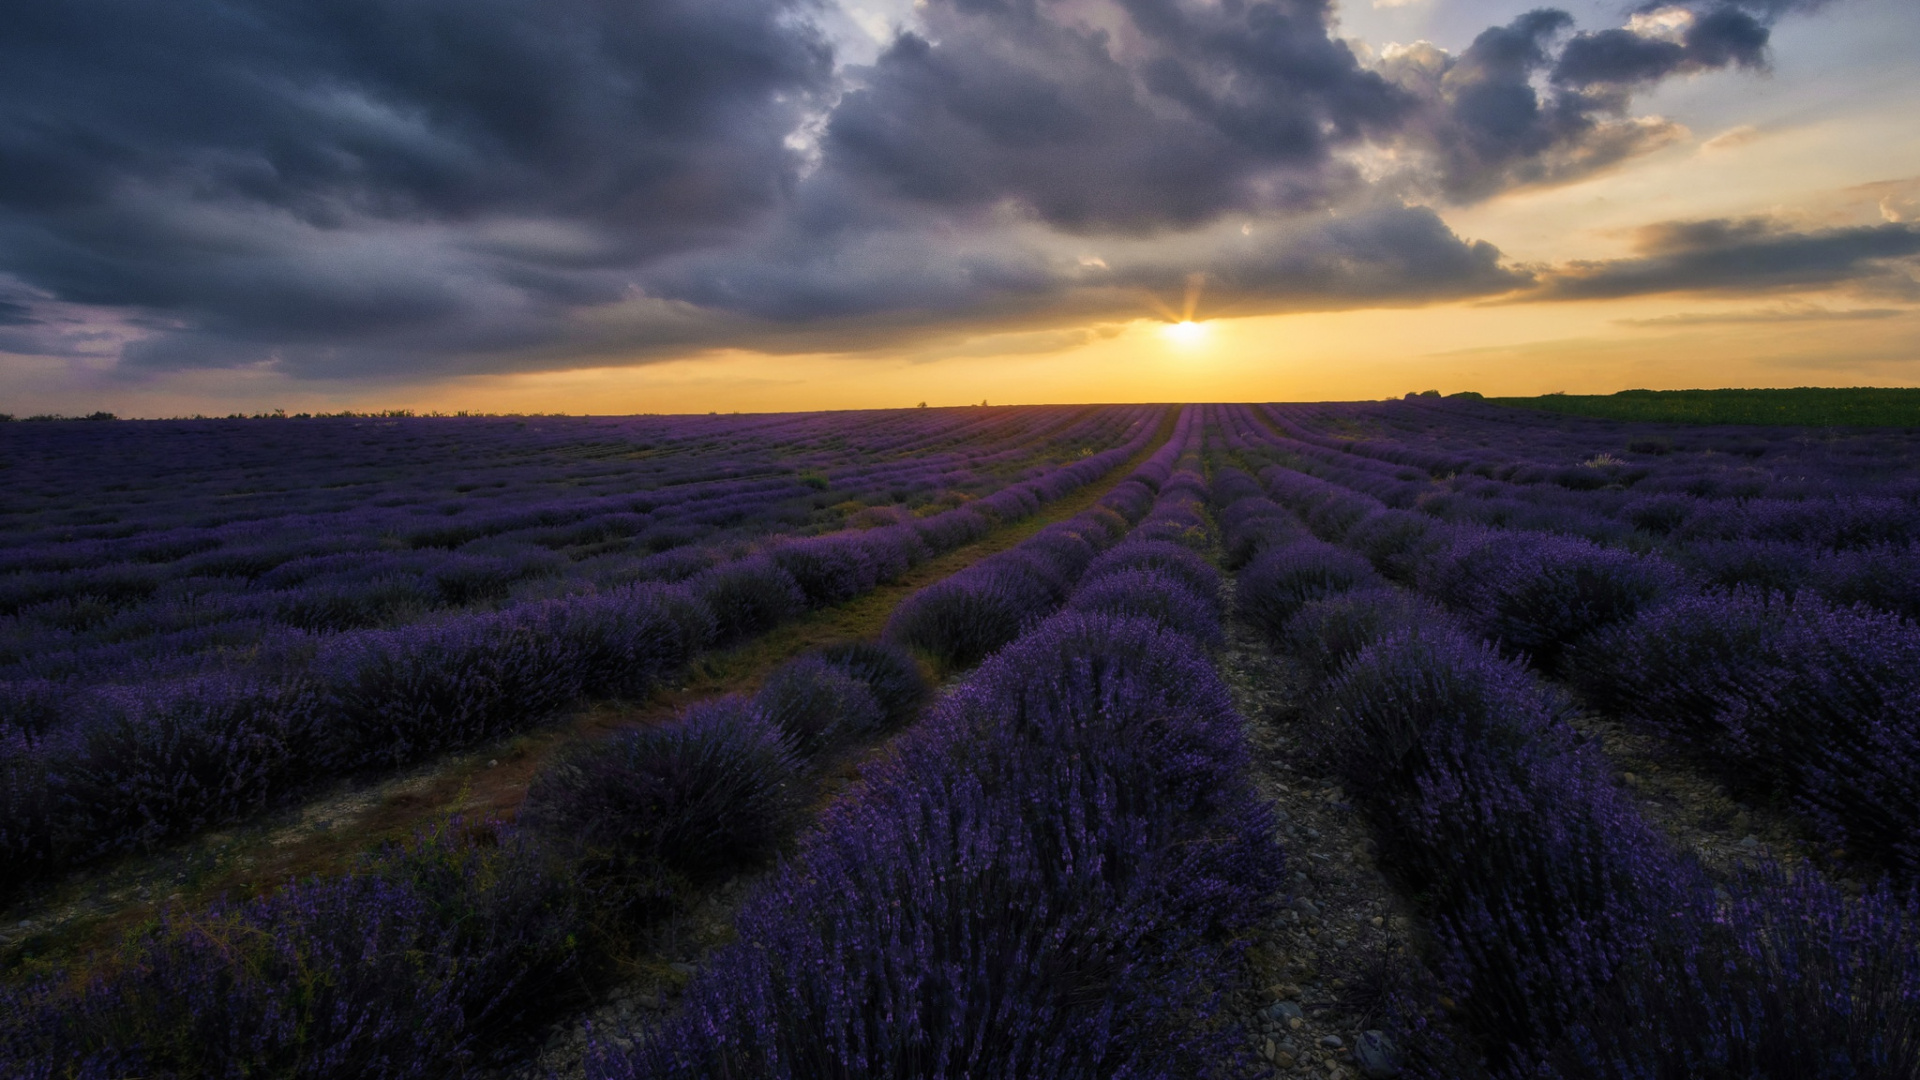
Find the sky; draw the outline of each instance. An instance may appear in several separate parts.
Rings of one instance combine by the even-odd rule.
[[[1515,395],[1685,386],[1920,385],[1920,8],[1910,0],[1702,0],[1534,5],[1494,0],[779,0],[65,0],[0,9],[0,412],[154,416],[382,408],[608,414],[1143,400],[1355,400],[1429,389]]]

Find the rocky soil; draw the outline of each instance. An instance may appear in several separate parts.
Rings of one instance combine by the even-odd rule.
[[[1253,781],[1275,807],[1279,840],[1288,857],[1292,881],[1279,916],[1261,932],[1251,948],[1246,983],[1232,994],[1232,1013],[1252,1039],[1254,1052],[1284,1075],[1324,1075],[1331,1079],[1395,1077],[1409,1048],[1394,1045],[1394,1009],[1404,1023],[1419,1016],[1417,1002],[1438,1000],[1434,981],[1421,962],[1420,926],[1411,908],[1394,892],[1380,866],[1366,824],[1339,786],[1313,768],[1309,733],[1300,711],[1301,684],[1289,661],[1269,650],[1250,627],[1234,622],[1220,666],[1244,718],[1254,754]],[[1444,1031],[1446,1017],[1430,1011],[1425,1022]]]

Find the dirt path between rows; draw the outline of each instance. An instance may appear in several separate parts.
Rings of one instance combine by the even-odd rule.
[[[1321,1074],[1333,1080],[1371,1075],[1363,1069],[1378,1047],[1396,1059],[1402,1050],[1383,1037],[1392,992],[1415,998],[1435,985],[1421,961],[1421,927],[1410,904],[1398,895],[1375,860],[1376,849],[1363,816],[1347,802],[1340,786],[1313,766],[1313,735],[1302,712],[1304,684],[1292,662],[1268,648],[1251,626],[1234,618],[1219,666],[1242,716],[1253,753],[1252,778],[1259,793],[1276,808],[1277,837],[1288,858],[1290,887],[1279,916],[1255,936],[1243,984],[1230,994],[1230,1013],[1250,1035],[1253,1052],[1285,1074]],[[1444,1027],[1445,1018],[1434,1014],[1428,1021]]]

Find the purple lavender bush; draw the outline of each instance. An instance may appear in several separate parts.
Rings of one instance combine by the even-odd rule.
[[[723,564],[696,576],[688,582],[689,590],[712,612],[716,625],[717,643],[728,644],[765,631],[802,613],[807,607],[806,596],[790,574],[764,555]]]
[[[1596,706],[1650,727],[1688,747],[1724,772],[1739,790],[1782,797],[1805,815],[1837,846],[1892,868],[1910,881],[1920,873],[1920,737],[1910,719],[1920,712],[1920,632],[1894,615],[1863,608],[1840,609],[1807,597],[1792,603],[1761,593],[1689,596],[1648,612],[1636,621],[1593,636],[1575,649],[1570,666],[1577,688]]]
[[[544,632],[558,639],[563,653],[579,677],[582,695],[642,699],[661,681],[679,670],[716,639],[717,631],[711,611],[682,588],[645,584],[549,603],[544,609],[534,608]]]
[[[317,733],[319,762],[336,771],[407,764],[429,754],[517,731],[577,698],[581,683],[580,673],[567,656],[565,638],[546,631],[545,620],[523,618],[513,611],[344,637],[324,648],[315,665],[326,722]]]
[[[1194,1060],[1232,1061],[1239,1037],[1213,1019],[1217,993],[1207,974],[1232,960],[1234,935],[1264,916],[1282,869],[1267,810],[1240,778],[1246,750],[1224,688],[1203,655],[1182,638],[1144,622],[1073,614],[1059,617],[988,662],[826,817],[796,859],[750,900],[738,919],[742,943],[721,953],[690,989],[685,1013],[625,1054],[603,1048],[590,1068],[593,1076],[1036,1075],[1061,1076],[1182,1076]]]
[[[1200,597],[1213,599],[1216,605],[1221,589],[1221,580],[1218,571],[1200,555],[1188,547],[1163,541],[1130,540],[1101,554],[1086,570],[1079,583],[1082,588],[1110,573],[1139,570],[1151,570],[1174,577]]]
[[[294,884],[270,897],[191,913],[173,911],[132,937],[83,984],[53,978],[0,988],[0,1071],[10,1076],[417,1077],[462,1073],[502,1050],[499,1034],[544,1019],[576,998],[581,963],[579,911],[572,887],[553,873],[544,857],[509,832],[490,827],[468,831],[457,824],[372,858],[357,874]]]
[[[1855,550],[1829,553],[1813,559],[1808,571],[1807,584],[1829,602],[1842,607],[1864,604],[1920,622],[1920,548],[1909,543],[1901,545],[1887,544]]]
[[[548,842],[580,850],[585,858],[642,876],[662,872],[700,881],[770,856],[792,831],[805,798],[791,742],[749,699],[731,696],[693,706],[668,725],[624,731],[606,742],[585,745],[548,766],[531,784],[518,821]]]
[[[1903,1076],[1920,1060],[1920,907],[1880,889],[1854,901],[1808,877],[1791,878],[1765,869],[1717,888],[1696,862],[1673,851],[1612,783],[1606,763],[1559,719],[1567,706],[1485,645],[1442,625],[1390,634],[1362,651],[1323,688],[1314,704],[1330,763],[1383,838],[1383,861],[1421,901],[1433,924],[1437,970],[1480,1040],[1493,1076],[1585,1078]]]
[[[819,656],[802,656],[775,669],[753,698],[753,710],[784,734],[797,752],[806,757],[816,754],[843,738],[856,737],[877,731],[886,721],[881,705],[869,686],[839,666]]]
[[[872,553],[861,536],[832,534],[779,544],[768,552],[768,557],[798,585],[809,607],[824,607],[846,600],[873,587],[880,577]]]
[[[1223,549],[1223,566],[1236,571],[1244,567],[1269,546],[1307,539],[1312,535],[1291,513],[1262,494],[1238,498],[1219,512],[1218,517]]]
[[[1066,610],[1149,620],[1208,648],[1218,648],[1224,640],[1219,600],[1197,593],[1186,581],[1154,567],[1114,569],[1083,582],[1066,604]]]
[[[1467,531],[1458,534],[1452,550],[1431,565],[1420,581],[1421,588],[1458,614],[1465,623],[1511,652],[1524,655],[1545,670],[1553,670],[1564,647],[1585,633],[1625,620],[1680,588],[1680,574],[1664,561],[1598,546],[1584,539],[1546,534]]]
[[[1270,640],[1275,640],[1300,607],[1311,600],[1379,582],[1378,576],[1367,562],[1355,554],[1314,540],[1270,548],[1241,571],[1236,599],[1239,612]]]
[[[1346,533],[1344,543],[1365,558],[1386,578],[1404,584],[1411,584],[1432,558],[1446,547],[1449,531],[1425,514],[1405,510],[1389,509],[1368,516],[1353,524]]]
[[[882,711],[884,723],[892,727],[903,724],[916,717],[932,691],[931,684],[911,654],[900,647],[883,642],[862,640],[825,646],[816,653],[819,657],[864,684],[874,696]]]
[[[1428,626],[1443,623],[1447,616],[1436,605],[1402,589],[1383,585],[1365,586],[1308,601],[1284,624],[1276,646],[1301,665],[1310,685],[1318,685],[1338,672],[1361,651],[1389,633],[1408,627]]]
[[[894,611],[882,635],[885,641],[923,652],[948,669],[971,666],[1013,640],[1054,608],[1065,591],[1064,578],[1040,560],[1015,560],[996,556],[912,594]]]
[[[310,688],[299,684],[262,684],[230,678],[210,677],[144,694],[119,689],[103,692],[79,731],[77,754],[54,758],[52,785],[62,819],[54,841],[63,861],[80,861],[110,852],[149,848],[178,834],[239,820],[295,789],[295,772],[314,737],[315,703]]]

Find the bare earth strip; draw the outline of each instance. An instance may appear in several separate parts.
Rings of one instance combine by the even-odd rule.
[[[1344,792],[1312,766],[1312,736],[1301,712],[1301,682],[1287,659],[1268,648],[1253,628],[1237,618],[1231,622],[1220,669],[1247,724],[1256,789],[1277,808],[1279,840],[1287,855],[1291,886],[1284,910],[1254,940],[1245,984],[1233,992],[1230,1011],[1251,1037],[1254,1051],[1286,1074],[1358,1077],[1351,1051],[1364,1031],[1384,1027],[1388,992],[1425,989],[1433,985],[1420,960],[1419,922],[1374,860],[1375,849],[1363,816],[1345,801]]]

